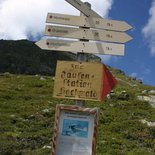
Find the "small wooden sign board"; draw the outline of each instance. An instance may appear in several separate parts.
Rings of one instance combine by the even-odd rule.
[[[97,41],[105,41],[109,42],[124,43],[130,41],[132,38],[127,34],[123,32],[119,32],[103,30],[97,30],[81,28],[76,28],[70,27],[47,25],[45,29],[45,34],[46,36],[57,37],[66,38],[79,39],[83,39]]]
[[[84,27],[98,29],[103,29],[116,31],[123,32],[131,29],[133,27],[124,21],[111,20],[103,18],[97,18],[93,16],[88,17],[84,16],[79,16],[63,14],[53,13],[48,13],[46,20],[47,23],[57,24],[64,25],[69,25],[73,26]]]
[[[80,100],[86,100],[101,101],[101,95],[103,87],[102,81],[103,77],[103,65],[100,63],[81,62],[71,61],[58,61],[57,64],[55,80],[54,87],[54,91],[53,96],[57,98],[62,98]]]
[[[98,108],[83,108],[76,106],[64,105],[58,104],[56,108],[54,132],[52,144],[52,151],[51,155],[96,155],[96,136],[97,132],[98,118],[99,112]]]
[[[100,54],[113,55],[124,56],[125,45],[123,44],[107,43],[108,42],[100,43],[93,42],[77,41],[70,41],[62,40],[46,39],[42,39],[36,43],[40,48],[52,51],[62,51],[71,52],[71,51],[75,53],[80,52],[85,53],[96,54]]]

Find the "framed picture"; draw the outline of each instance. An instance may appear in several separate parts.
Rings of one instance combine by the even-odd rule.
[[[52,141],[52,151],[51,155],[95,155],[96,153],[96,138],[97,134],[98,116],[98,108],[83,108],[76,106],[71,106],[59,104],[56,108],[55,119],[54,133]]]

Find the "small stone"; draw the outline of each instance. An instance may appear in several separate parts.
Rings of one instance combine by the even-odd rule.
[[[9,116],[12,118],[15,118],[17,116],[13,114]]]
[[[140,123],[147,124],[147,126],[151,127],[155,127],[155,122],[150,122],[144,119],[139,121],[142,122]]]
[[[43,149],[51,149],[51,146],[45,146],[47,145],[43,146]]]
[[[155,90],[151,90],[150,89],[149,94],[155,94]]]
[[[50,109],[45,109],[43,110],[42,111],[42,112],[47,113],[51,112],[48,110]]]
[[[43,81],[47,80],[43,77],[40,77],[41,82],[42,81]]]
[[[148,94],[148,90],[144,90],[143,89],[142,94]]]

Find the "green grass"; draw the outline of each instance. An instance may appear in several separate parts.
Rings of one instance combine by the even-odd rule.
[[[53,87],[53,81],[51,76],[44,76],[44,80],[40,80],[40,76],[8,75],[1,75],[0,78],[0,155],[49,155],[51,150],[47,148],[43,148],[45,145],[50,146],[53,133],[53,129],[55,109],[56,104],[69,104],[73,105],[75,101],[55,99],[52,97]],[[141,93],[144,89],[150,90],[155,88],[153,87],[142,85],[135,81],[136,87],[132,87],[125,83],[120,81],[118,85],[115,89],[115,97],[110,100],[106,99],[102,102],[91,102],[87,101],[85,107],[100,107],[100,117],[98,129],[97,150],[97,155],[155,155],[155,127],[148,127],[140,122],[141,119],[145,119],[149,121],[155,121],[155,110],[148,103],[137,100],[137,95]],[[130,97],[126,100],[119,97],[120,91],[126,90]],[[117,77],[129,82],[128,77],[113,71]],[[44,110],[48,108],[48,111]]]

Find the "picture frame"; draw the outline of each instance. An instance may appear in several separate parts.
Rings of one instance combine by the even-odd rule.
[[[96,149],[97,129],[98,121],[99,109],[97,108],[85,108],[77,106],[67,105],[58,104],[56,107],[54,130],[52,142],[52,148],[51,155],[96,155]]]

